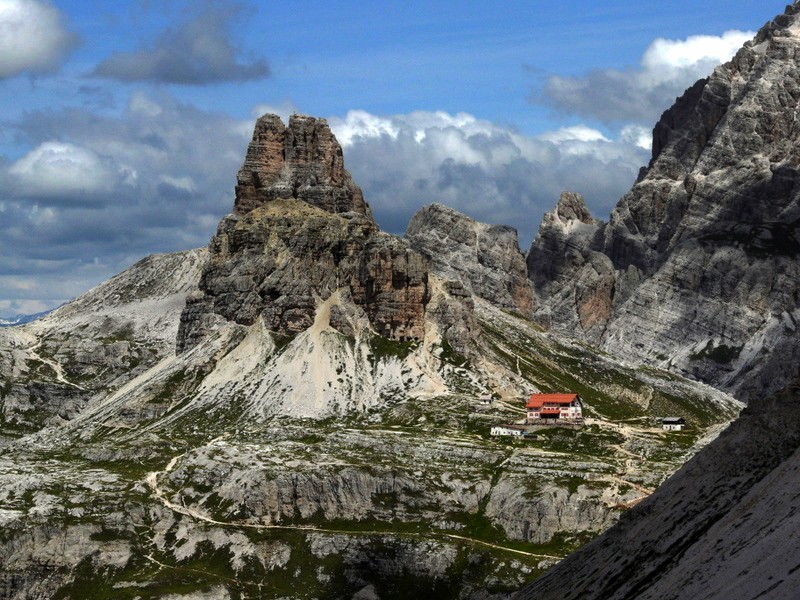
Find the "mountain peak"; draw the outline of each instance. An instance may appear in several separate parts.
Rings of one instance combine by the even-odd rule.
[[[561,220],[566,222],[573,221],[579,221],[585,224],[595,224],[595,220],[592,216],[586,204],[583,196],[575,192],[563,191],[560,196],[555,209],[555,212]]]
[[[800,345],[792,328],[782,325],[800,311],[797,256],[800,251],[800,170],[797,159],[800,129],[797,125],[797,100],[800,96],[800,3],[796,2],[768,24],[729,61],[689,88],[661,117],[654,129],[653,157],[647,169],[614,208],[607,223],[595,230],[580,223],[583,204],[576,197],[562,196],[555,211],[547,213],[528,257],[529,274],[543,302],[538,310],[551,316],[551,325],[595,342],[611,353],[663,365],[666,356],[672,369],[730,390],[743,399],[779,390],[796,376],[793,358],[800,356]],[[593,306],[603,306],[604,323],[579,318],[585,295]]]
[[[370,210],[363,198],[362,191],[354,182],[344,166],[343,151],[326,120],[303,115],[291,115],[287,126],[276,114],[265,114],[257,120],[244,163],[237,176],[236,195],[234,213],[243,215],[273,200],[295,198],[332,213],[357,213],[372,218]]]

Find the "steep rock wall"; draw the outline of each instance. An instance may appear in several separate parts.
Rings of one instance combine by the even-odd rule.
[[[516,310],[524,315],[531,315],[533,308],[533,297],[532,288],[527,276],[524,258],[519,249],[517,231],[510,227],[480,223],[450,208],[436,204],[421,208],[412,218],[404,237],[410,246],[430,259],[432,270],[443,278],[459,281],[471,292],[497,306]]]
[[[629,193],[622,198],[606,224],[579,219],[554,219],[561,209],[547,215],[528,257],[529,275],[544,298],[540,313],[550,318],[553,327],[573,333],[621,357],[648,361],[717,386],[745,399],[777,391],[793,377],[791,366],[800,360],[800,344],[795,333],[800,313],[800,180],[796,150],[800,142],[796,116],[800,92],[800,26],[796,4],[767,26],[730,61],[690,88],[661,119],[654,129],[653,160]]]

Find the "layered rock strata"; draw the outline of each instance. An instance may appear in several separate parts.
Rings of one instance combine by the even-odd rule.
[[[344,288],[352,302],[362,309],[376,331],[383,336],[402,340],[421,339],[424,335],[424,312],[429,298],[427,265],[422,257],[411,250],[398,238],[379,232],[375,224],[364,217],[342,218],[296,200],[278,200],[254,210],[242,217],[231,216],[223,220],[210,246],[211,256],[199,285],[204,294],[191,297],[182,316],[179,348],[186,348],[203,329],[203,314],[212,313],[243,325],[252,325],[260,315],[270,330],[289,335],[299,333],[312,325],[319,301]],[[344,329],[344,323],[333,322],[338,329]]]
[[[591,216],[581,195],[564,191],[554,210],[545,214],[537,236],[526,258],[528,274],[542,302],[537,312],[537,320],[546,324],[554,323],[564,329],[583,332],[587,337],[593,337],[605,324],[611,316],[615,275],[614,268],[609,258],[602,253],[591,249],[602,230],[602,223]]]
[[[586,214],[547,216],[529,255],[529,274],[544,298],[542,311],[548,313],[554,327],[576,333],[610,352],[629,358],[642,358],[726,389],[744,399],[779,390],[793,375],[791,367],[800,360],[800,343],[795,332],[800,314],[800,175],[797,158],[800,130],[796,126],[797,103],[800,98],[800,28],[797,4],[764,28],[733,59],[690,88],[662,117],[654,130],[653,158],[630,192],[622,198],[606,224],[592,223]]]
[[[517,230],[507,226],[480,223],[450,208],[437,204],[433,204],[423,208],[412,217],[404,237],[414,249],[426,256],[430,260],[432,270],[445,279],[460,281],[467,290],[497,306],[512,309],[528,316],[533,312],[533,294],[531,284],[528,279],[524,258],[519,248]]]
[[[257,120],[252,140],[248,148],[244,163],[237,176],[236,195],[234,214],[243,215],[272,200],[294,198],[304,201],[328,212],[339,213],[355,212],[372,220],[370,209],[364,200],[361,189],[355,184],[344,166],[342,149],[325,120],[294,114],[286,127],[277,115],[267,114]]]
[[[379,232],[359,189],[344,168],[341,148],[324,120],[293,115],[286,128],[274,114],[259,118],[245,161],[239,173],[234,212],[223,219],[210,245],[210,259],[201,277],[200,292],[189,299],[182,317],[177,344],[179,352],[195,345],[216,322],[217,317],[242,325],[251,325],[261,316],[269,330],[290,336],[311,327],[320,303],[340,290],[380,336],[403,341],[423,339],[425,332],[425,311],[430,298],[427,260],[398,238]],[[331,325],[346,334],[353,333],[346,319],[333,315]]]

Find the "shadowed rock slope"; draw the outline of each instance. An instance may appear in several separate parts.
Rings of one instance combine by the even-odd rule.
[[[696,598],[707,600],[796,598],[800,583],[800,540],[797,535],[800,519],[795,508],[800,497],[800,388],[796,382],[774,397],[752,403],[735,423],[647,499],[624,515],[616,526],[568,558],[515,597],[519,600],[660,600]]]
[[[797,118],[800,83],[798,4],[767,25],[728,62],[690,88],[662,117],[654,130],[653,158],[630,192],[623,197],[605,224],[592,219],[576,199],[562,199],[554,212],[547,215],[528,256],[529,275],[544,298],[540,313],[556,328],[583,338],[616,355],[649,362],[718,386],[745,400],[778,391],[792,379],[794,366],[800,359],[800,345],[796,331],[800,317],[800,173],[796,157],[800,136]]]

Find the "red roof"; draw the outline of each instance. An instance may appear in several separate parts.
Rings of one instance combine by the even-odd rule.
[[[579,396],[576,394],[532,394],[528,400],[526,407],[530,409],[540,409],[545,404],[569,405]]]
[[[544,408],[540,409],[540,414],[560,414],[560,410],[561,409],[553,407],[555,408]]]

